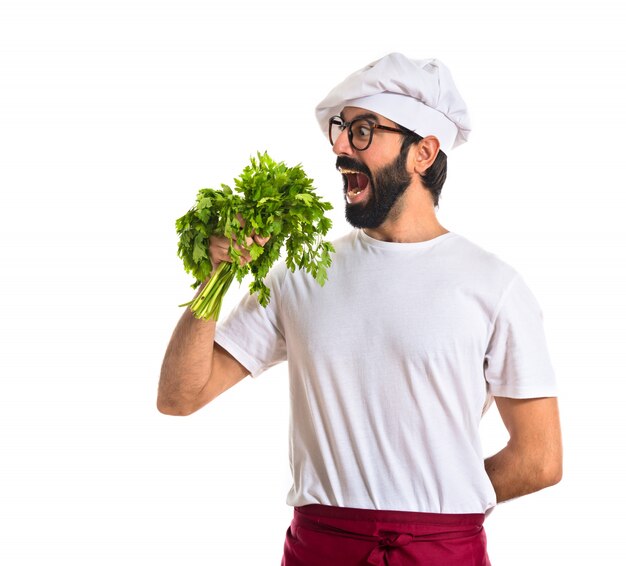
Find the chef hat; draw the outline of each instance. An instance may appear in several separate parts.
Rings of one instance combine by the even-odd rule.
[[[331,116],[337,115],[347,106],[359,107],[379,114],[396,123],[413,131],[422,137],[433,135],[437,137],[442,151],[447,154],[451,149],[467,141],[470,130],[469,118],[466,106],[457,89],[448,68],[436,59],[412,60],[399,53],[391,53],[350,75],[332,90],[316,108],[316,116],[324,133],[328,133],[328,121]]]

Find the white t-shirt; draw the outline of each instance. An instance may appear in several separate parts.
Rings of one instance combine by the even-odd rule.
[[[272,365],[288,360],[291,405],[290,454],[294,482],[286,503],[295,506],[318,504],[356,508],[443,513],[482,513],[496,504],[495,493],[485,470],[479,434],[480,419],[494,396],[524,398],[556,396],[555,380],[546,346],[540,307],[520,277],[509,265],[453,232],[421,243],[391,243],[372,239],[359,229],[338,240],[327,283],[322,287],[303,271],[291,272],[281,263],[268,276],[272,300],[267,308],[260,307],[255,297],[248,295],[218,328],[215,339],[256,377]]]

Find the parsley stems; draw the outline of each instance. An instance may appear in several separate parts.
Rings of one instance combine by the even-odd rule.
[[[210,319],[217,321],[219,316],[224,296],[235,277],[235,271],[232,267],[232,263],[222,262],[215,271],[207,283],[198,296],[191,301],[179,306],[188,306],[196,318]]]

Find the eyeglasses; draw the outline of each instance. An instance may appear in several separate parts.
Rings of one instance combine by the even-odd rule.
[[[329,119],[329,138],[331,145],[334,145],[342,132],[347,128],[349,141],[352,148],[358,151],[363,151],[367,149],[372,142],[374,130],[377,129],[399,133],[406,135],[404,131],[394,128],[377,124],[369,119],[363,118],[358,118],[352,121],[346,122],[339,116],[334,116]]]

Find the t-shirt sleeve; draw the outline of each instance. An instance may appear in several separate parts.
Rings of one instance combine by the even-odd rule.
[[[492,332],[485,357],[484,369],[489,393],[494,396],[517,398],[552,397],[557,395],[556,381],[548,350],[543,324],[542,312],[536,299],[521,277],[517,276],[510,285],[502,300],[492,327]]]
[[[284,279],[285,269],[284,264],[271,270],[265,282],[270,289],[270,302],[267,307],[262,307],[259,303],[256,295],[247,294],[231,312],[225,320],[217,325],[215,341],[226,350],[247,369],[252,377],[256,377],[272,366],[286,360],[286,345],[280,318],[281,284]]]

